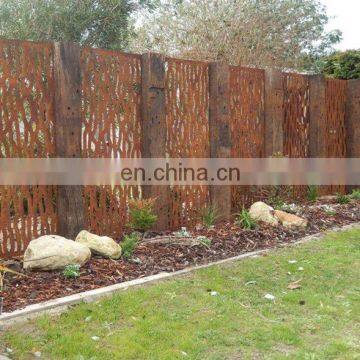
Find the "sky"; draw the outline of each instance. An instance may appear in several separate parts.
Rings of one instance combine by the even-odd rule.
[[[340,50],[353,49],[360,49],[360,0],[321,0],[322,3],[327,6],[328,10],[328,15],[335,17],[330,20],[326,30],[338,29],[342,31],[343,35],[343,41],[335,47]]]

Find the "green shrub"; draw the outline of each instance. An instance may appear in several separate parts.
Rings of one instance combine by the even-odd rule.
[[[211,244],[212,240],[205,236],[198,236],[197,239],[202,245],[208,248],[212,245]]]
[[[129,221],[127,225],[129,227],[133,230],[140,231],[144,232],[150,229],[156,223],[157,217],[153,212],[153,207],[156,199],[147,199],[143,200],[138,199],[134,200],[129,200]]]
[[[76,264],[70,264],[65,267],[63,271],[63,276],[67,278],[76,278],[80,276],[80,265]]]
[[[342,52],[337,52],[329,56],[322,60],[322,73],[326,76],[333,78],[348,80],[351,79],[360,79],[360,50],[349,50]]]
[[[318,194],[318,187],[315,185],[309,185],[307,189],[307,198],[308,200],[313,202],[317,200]]]
[[[360,189],[353,189],[353,190],[350,196],[351,198],[356,200],[360,200]]]
[[[256,228],[257,224],[257,222],[250,217],[250,214],[248,210],[244,209],[243,209],[240,214],[237,215],[236,224],[243,228],[248,230]]]
[[[202,224],[206,227],[209,228],[214,225],[218,217],[218,212],[216,207],[212,205],[208,205],[202,210],[201,215]]]
[[[342,194],[338,193],[336,195],[336,199],[337,203],[342,204],[348,204],[350,201],[350,197],[347,195]]]
[[[122,255],[124,259],[129,259],[132,255],[139,242],[140,238],[139,234],[138,234],[134,232],[132,233],[124,236],[124,238],[121,244],[120,244],[122,251]]]

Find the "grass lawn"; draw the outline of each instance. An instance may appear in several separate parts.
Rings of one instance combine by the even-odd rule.
[[[257,359],[359,359],[360,349],[360,228],[343,233],[329,234],[324,240],[316,241],[292,248],[277,250],[268,255],[197,271],[187,276],[123,292],[111,298],[92,304],[82,304],[54,319],[44,316],[26,326],[22,325],[4,333],[0,342],[13,350],[11,356],[15,359],[27,359],[32,352],[40,350],[44,359]],[[287,289],[288,284],[300,280],[301,289],[292,290]],[[265,298],[266,293],[275,295],[274,301]]]

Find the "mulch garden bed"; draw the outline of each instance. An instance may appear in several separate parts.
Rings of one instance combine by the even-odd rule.
[[[61,271],[43,272],[24,272],[28,277],[6,274],[4,285],[4,290],[1,295],[4,299],[3,312],[10,312],[32,304],[114,284],[163,272],[173,272],[191,266],[209,263],[259,249],[273,248],[282,244],[291,243],[307,235],[313,234],[337,226],[341,226],[360,221],[360,201],[353,201],[348,204],[335,204],[335,200],[322,200],[310,205],[301,205],[300,215],[308,220],[308,228],[299,230],[290,230],[280,226],[276,227],[260,224],[256,230],[244,230],[232,222],[223,222],[210,229],[189,229],[193,236],[205,236],[212,240],[211,246],[207,247],[203,245],[187,246],[180,244],[152,244],[142,243],[138,246],[130,260],[113,260],[93,256],[89,262],[81,268],[81,276],[75,279],[67,279],[63,276]],[[336,214],[326,209],[325,203],[334,208]],[[22,267],[18,266],[17,271]]]

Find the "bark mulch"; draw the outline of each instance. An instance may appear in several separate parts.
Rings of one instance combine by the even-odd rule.
[[[314,205],[302,205],[300,215],[308,219],[309,223],[307,229],[295,230],[288,230],[281,226],[273,227],[261,224],[254,230],[243,230],[233,222],[223,222],[210,229],[190,229],[192,235],[197,236],[202,235],[211,239],[211,246],[207,247],[202,245],[188,246],[177,244],[149,244],[145,242],[138,246],[130,260],[113,260],[93,256],[89,262],[81,268],[81,274],[79,278],[66,280],[61,271],[43,272],[25,272],[27,277],[6,274],[2,295],[4,299],[3,312],[10,312],[28,305],[81,292],[163,272],[172,272],[196,265],[203,264],[260,249],[272,248],[284,244],[293,242],[302,237],[322,231],[336,226],[340,226],[360,221],[360,201],[353,201],[349,204],[331,204],[331,200],[318,202]],[[335,208],[336,214],[331,213],[321,206],[326,203]]]

